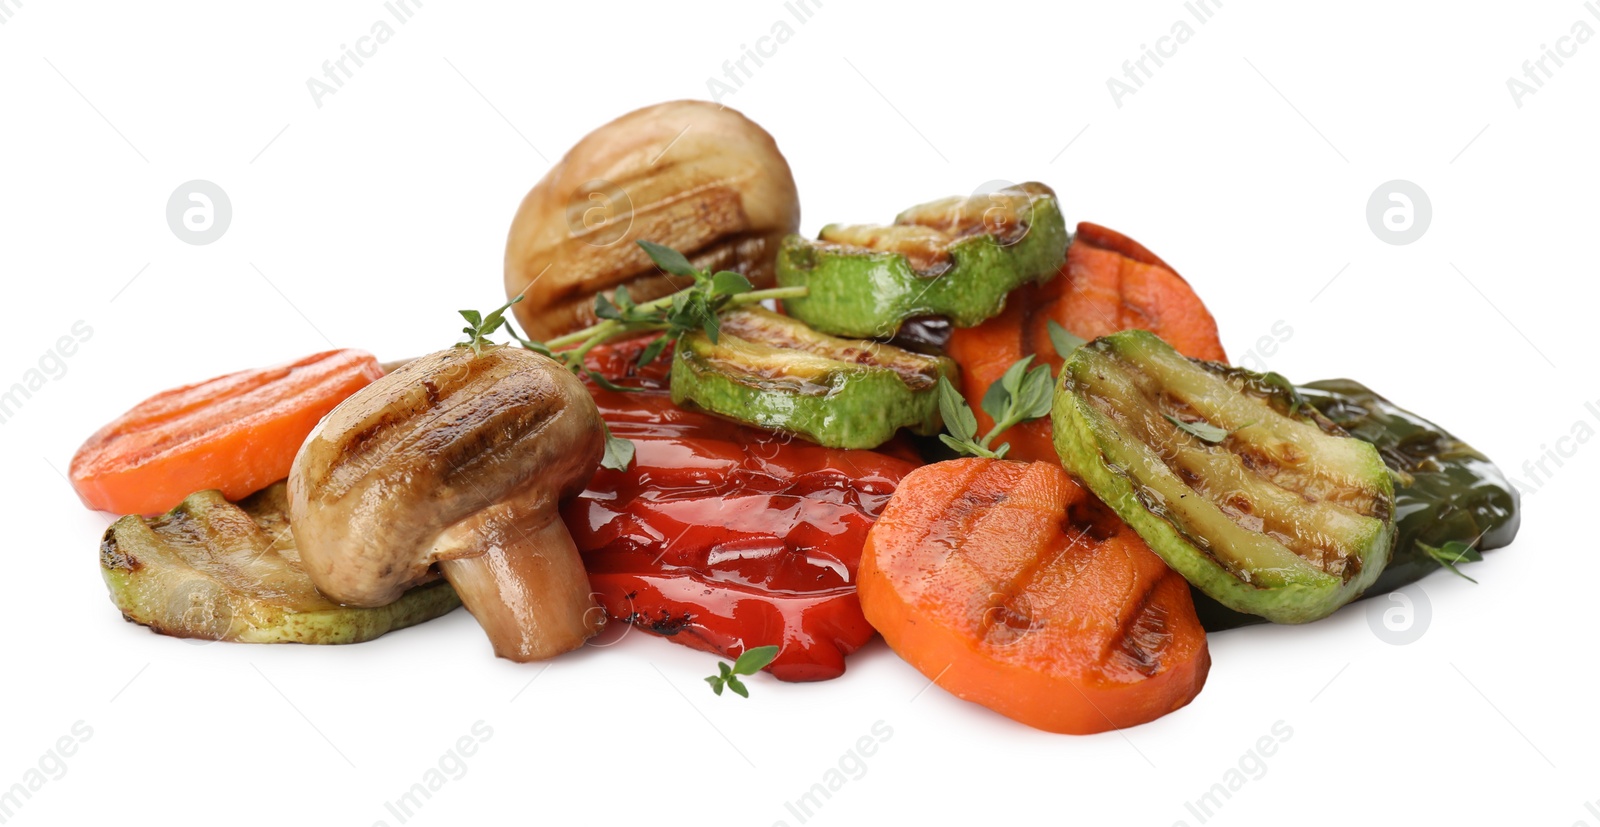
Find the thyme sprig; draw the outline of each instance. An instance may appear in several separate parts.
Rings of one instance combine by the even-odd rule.
[[[568,369],[606,390],[624,392],[642,390],[617,384],[585,363],[585,358],[596,347],[623,336],[649,331],[660,332],[641,352],[637,364],[641,367],[655,361],[683,333],[702,330],[713,343],[719,341],[721,312],[761,301],[805,297],[808,288],[792,287],[757,290],[745,275],[731,271],[712,272],[694,266],[682,253],[663,245],[641,239],[638,244],[661,271],[693,281],[689,286],[670,295],[645,302],[636,302],[625,284],[616,288],[612,295],[596,294],[594,311],[599,323],[542,342],[521,336],[504,312],[524,298],[520,294],[486,315],[473,310],[458,311],[469,324],[462,330],[469,338],[456,346],[469,348],[481,356],[484,348],[494,344],[489,337],[503,327],[520,346],[555,360]],[[603,467],[624,471],[631,463],[635,448],[629,440],[615,437],[607,427]]]
[[[1029,355],[1015,363],[996,382],[992,383],[981,402],[981,407],[994,421],[994,427],[980,439],[977,435],[976,416],[958,390],[944,377],[940,378],[938,391],[940,412],[948,433],[940,434],[941,441],[956,452],[976,457],[1003,459],[1010,449],[1009,442],[992,449],[990,445],[997,436],[1015,425],[1048,416],[1052,405],[1053,379],[1049,365],[1031,365],[1035,356]]]
[[[724,688],[732,690],[737,695],[748,698],[748,690],[738,676],[753,676],[771,663],[779,653],[780,648],[774,644],[746,649],[731,666],[725,661],[719,661],[719,674],[704,678],[716,695],[721,696]]]

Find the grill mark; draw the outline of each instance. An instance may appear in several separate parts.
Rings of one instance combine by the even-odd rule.
[[[644,268],[617,274],[588,283],[565,286],[549,298],[539,315],[553,319],[571,319],[570,331],[599,322],[594,313],[594,295],[626,284],[635,301],[642,302],[664,297],[691,285],[693,280],[665,273],[647,262]],[[758,288],[771,284],[772,269],[767,260],[776,252],[777,240],[769,240],[770,233],[740,231],[715,237],[691,251],[682,251],[691,262],[710,271],[731,270],[747,276]]]
[[[389,435],[408,425],[415,431],[417,413],[425,411],[436,412],[423,424],[430,424],[440,418],[440,401],[452,401],[459,391],[472,385],[485,368],[479,365],[480,359],[474,358],[462,364],[468,374],[460,381],[448,384],[442,389],[428,377],[433,362],[426,363],[426,368],[418,367],[424,377],[421,381],[426,400],[418,400],[401,410],[391,404],[378,411],[370,423],[347,438],[341,457],[351,461],[361,457],[370,450],[381,448]],[[460,357],[451,354],[451,358],[461,361]]]
[[[1082,506],[1100,506],[1110,523],[1101,527],[1108,537],[1116,532],[1122,524],[1120,518],[1085,491],[1076,502],[1070,503],[1060,522],[1061,536],[1066,542],[1058,548],[1053,544],[1041,550],[1039,556],[1035,556],[1003,582],[992,585],[983,619],[986,635],[993,624],[989,616],[996,611],[1006,612],[1020,600],[1026,613],[1021,615],[1030,625],[1029,632],[1043,627],[1043,622],[1034,621],[1031,617],[1048,616],[1051,607],[1033,607],[1029,596],[1031,587],[1046,571],[1068,559],[1068,551],[1084,542],[1083,538],[1094,528],[1093,522],[1087,525],[1078,523],[1072,516],[1072,509]],[[963,536],[969,536],[976,527],[976,521]],[[997,471],[999,466],[988,466]],[[1080,517],[1087,512],[1079,510]]]
[[[449,455],[441,458],[446,459],[446,469],[439,477],[440,487],[455,488],[459,482],[475,485],[472,481],[486,467],[497,467],[503,464],[500,453],[516,453],[524,443],[541,439],[544,433],[557,423],[565,408],[548,394],[532,393],[520,389],[513,397],[520,399],[531,397],[535,407],[514,417],[496,416],[461,430],[465,436],[449,441]],[[516,466],[515,481],[517,485],[541,471],[538,463],[527,462]],[[449,462],[450,456],[467,456],[464,462]],[[524,407],[513,400],[509,406]],[[508,418],[514,419],[509,424],[503,421]],[[527,451],[537,456],[539,452]]]
[[[1139,599],[1134,610],[1121,618],[1115,637],[1115,647],[1109,654],[1148,678],[1161,671],[1162,657],[1171,642],[1172,635],[1168,628],[1166,607],[1151,603],[1155,592],[1166,577],[1175,576],[1170,572],[1150,582]]]
[[[981,521],[987,512],[1005,501],[1008,497],[1002,492],[996,491],[992,492],[988,491],[976,492],[969,488],[964,490],[950,503],[948,512],[954,519],[965,520],[972,516],[974,525]]]
[[[1120,518],[1097,498],[1092,496],[1086,496],[1069,505],[1061,525],[1062,534],[1069,537],[1085,536],[1097,543],[1104,542],[1117,534],[1123,525]]]
[[[881,353],[875,342],[861,341],[865,347],[848,344],[840,346],[808,340],[788,328],[763,322],[752,313],[730,313],[723,321],[722,334],[770,346],[797,350],[847,364],[853,364],[892,370],[909,388],[920,389],[932,386],[939,376],[939,364],[937,358],[910,351],[906,357],[887,357]],[[842,337],[834,337],[844,342],[860,341]]]
[[[945,549],[947,556],[966,555],[961,540],[972,537],[977,527],[996,505],[1005,500],[1004,493],[997,490],[980,496],[973,491],[980,487],[988,491],[996,486],[979,483],[982,478],[1006,472],[998,464],[976,463],[968,467],[972,469],[960,483],[953,483],[961,493],[950,502],[948,509],[949,519],[940,522],[937,534],[930,525],[919,538],[917,545],[925,548],[932,545]],[[973,564],[975,570],[986,573],[984,568]]]
[[[991,646],[1009,646],[1044,628],[1045,622],[1036,618],[1031,606],[1031,601],[1025,592],[1008,593],[993,592],[989,595],[988,604],[981,616],[980,626],[984,641]]]
[[[1314,538],[1268,531],[1254,504],[1238,490],[1210,485],[1197,474],[1181,466],[1176,452],[1160,451],[1155,444],[1136,435],[1147,432],[1155,441],[1191,439],[1164,419],[1137,424],[1108,399],[1090,390],[1091,403],[1129,437],[1150,447],[1162,465],[1222,513],[1239,529],[1269,536],[1320,571],[1349,580],[1360,565],[1350,565],[1337,543],[1325,544]],[[1358,517],[1382,519],[1381,498],[1353,497],[1370,508],[1353,508],[1347,504],[1348,497],[1328,496],[1332,484],[1310,475],[1286,471],[1270,455],[1231,433],[1222,443],[1195,445],[1198,449],[1214,455],[1237,457],[1243,474],[1309,504],[1323,503]],[[1119,356],[1103,353],[1128,380],[1144,405],[1179,418],[1194,413],[1189,406],[1160,387],[1136,365]],[[1146,508],[1166,520],[1198,548],[1214,558],[1206,544],[1194,542],[1194,535],[1161,503],[1152,503],[1134,479],[1134,492]],[[1276,473],[1261,473],[1270,468]]]
[[[718,178],[633,209],[633,226],[641,228],[636,237],[672,239],[676,248],[691,260],[745,237],[766,235],[751,232],[749,219],[743,207],[742,195],[735,181]],[[564,281],[551,290],[546,301],[547,306],[553,307],[576,300],[587,300],[594,294],[641,276],[664,274],[639,250],[620,255],[598,248],[579,249],[581,259],[570,263],[577,265],[601,265],[597,274],[590,278]],[[669,231],[674,229],[690,231],[688,235]],[[658,170],[652,167],[648,172],[653,176]]]
[[[509,370],[494,379],[485,390],[484,374],[505,363],[493,358],[467,357],[451,353],[449,357],[462,363],[467,376],[441,386],[433,403],[426,405],[418,398],[401,410],[390,404],[377,412],[368,425],[345,440],[343,449],[334,457],[323,475],[324,483],[316,494],[320,498],[343,497],[373,469],[383,467],[396,455],[415,448],[438,424],[492,391],[493,387],[509,375]],[[434,363],[415,362],[419,371],[427,375],[436,369]],[[445,367],[446,376],[452,368]]]
[[[108,569],[132,572],[136,572],[143,568],[143,563],[133,555],[124,551],[115,536],[115,525],[107,528],[103,535],[100,550],[100,561],[102,566]]]
[[[190,395],[170,401],[171,409],[122,423],[129,436],[122,440],[123,456],[143,462],[166,455],[176,447],[207,439],[217,432],[259,420],[269,412],[259,411],[259,400],[271,401],[284,398],[281,383],[292,377],[309,373],[314,377],[313,392],[336,380],[336,372],[345,367],[347,362],[323,355],[318,359],[291,364],[269,374],[240,379],[238,385],[222,389],[221,393],[211,396]],[[137,452],[130,452],[132,440],[148,438],[152,428],[166,428],[160,438],[138,447]],[[218,417],[217,412],[229,409],[245,409],[253,412],[241,418]],[[89,469],[103,469],[107,460],[98,456]]]

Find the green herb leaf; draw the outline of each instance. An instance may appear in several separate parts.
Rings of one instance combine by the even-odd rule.
[[[1020,392],[1028,370],[1035,356],[1030,354],[1010,366],[1002,376],[1000,380],[1011,399],[1015,399]]]
[[[1003,418],[1005,413],[1011,407],[1011,392],[1005,385],[1003,379],[992,382],[980,403],[980,408],[994,420],[998,421]]]
[[[667,335],[675,337],[682,333],[702,329],[713,343],[719,342],[720,329],[719,310],[726,299],[711,300],[707,285],[697,285],[674,296],[670,309],[663,314]]]
[[[1051,413],[1053,401],[1054,380],[1047,365],[1037,365],[1028,372],[1014,398],[1012,415],[1020,421],[1029,421],[1047,416]]]
[[[1289,400],[1290,404],[1288,411],[1288,416],[1294,416],[1305,403],[1298,391],[1286,377],[1276,372],[1267,372],[1260,377],[1260,381],[1270,389],[1281,393]]]
[[[510,325],[505,316],[505,311],[515,304],[523,300],[524,296],[520,294],[485,317],[481,326],[485,335],[495,332],[503,325]]]
[[[604,432],[605,448],[601,464],[605,468],[618,471],[626,471],[631,464],[635,453],[635,446],[630,440],[614,436],[610,430],[609,426],[602,423]]]
[[[980,440],[976,440],[976,423],[970,436],[951,430],[958,443],[945,442],[957,451],[979,457],[1004,458],[1010,447],[1009,442],[992,451],[988,446],[998,436],[1017,424],[1049,416],[1053,402],[1054,379],[1048,365],[1032,365],[1035,356],[1030,354],[1010,366],[1003,375],[988,388],[981,403],[982,408],[994,422],[992,429]],[[973,416],[957,394],[961,409]],[[947,402],[941,392],[941,411]]]
[[[1480,552],[1470,544],[1460,541],[1449,541],[1437,550],[1436,559],[1447,559],[1454,563],[1473,562],[1481,562],[1483,558]]]
[[[1049,415],[1053,399],[1054,380],[1047,365],[1030,366],[1034,357],[1029,355],[1015,363],[987,390],[981,406],[998,425],[1005,424],[996,434],[1018,423],[1037,419]]]
[[[598,318],[610,320],[621,320],[623,316],[620,308],[603,293],[597,293],[595,297],[594,312]]]
[[[977,425],[975,416],[968,406],[965,400],[946,377],[941,376],[938,383],[939,407],[946,429],[955,439],[963,442],[972,443],[976,436]]]
[[[767,292],[756,292],[748,278],[734,271],[720,271],[714,275],[695,269],[685,256],[663,245],[641,240],[639,244],[659,267],[673,275],[692,276],[695,283],[666,297],[638,303],[626,286],[619,286],[610,296],[596,294],[595,313],[602,321],[576,332],[560,335],[544,343],[522,338],[503,311],[523,298],[519,296],[485,317],[474,311],[459,311],[472,325],[463,329],[468,341],[460,344],[480,354],[489,334],[505,326],[511,337],[527,349],[556,360],[574,373],[607,390],[626,392],[645,390],[616,384],[584,365],[583,356],[595,346],[623,335],[646,331],[662,333],[640,351],[637,364],[641,367],[658,359],[681,334],[703,331],[714,344],[720,340],[720,313],[729,307],[752,303],[766,296]],[[607,462],[623,466],[631,455],[631,443],[619,440],[608,445]],[[772,291],[789,297],[805,288],[785,288]]]
[[[938,435],[941,442],[954,451],[960,454],[976,455],[972,449],[977,447],[973,442],[966,440],[959,440],[946,433],[942,433]]]
[[[1011,408],[1025,378],[1026,372],[1034,357],[1030,354],[1009,367],[998,381],[991,384],[981,402],[981,408],[996,422],[1002,421]]]
[[[1457,575],[1476,584],[1478,581],[1459,570],[1456,565],[1471,562],[1479,562],[1483,559],[1481,553],[1470,544],[1460,541],[1448,541],[1441,548],[1418,542],[1418,547],[1425,551],[1429,556]]]
[[[703,277],[700,271],[693,266],[683,254],[667,246],[644,240],[638,240],[637,244],[643,249],[657,267],[670,274],[688,277],[694,277],[698,280]]]
[[[1053,319],[1048,319],[1047,324],[1047,331],[1053,347],[1062,359],[1069,359],[1073,350],[1086,344],[1086,340],[1074,335]]]
[[[754,675],[770,664],[780,652],[780,647],[776,645],[768,645],[748,649],[739,656],[732,667],[732,671],[741,675]]]
[[[668,344],[672,341],[670,337],[664,334],[654,340],[642,350],[636,364],[641,368],[657,360],[664,351]]]
[[[754,286],[744,275],[731,271],[720,271],[713,275],[711,281],[711,288],[714,295],[723,296],[730,296],[751,291]]]
[[[771,663],[779,653],[780,649],[776,644],[746,649],[731,666],[727,661],[718,661],[719,674],[704,679],[712,688],[715,693],[720,696],[724,685],[739,696],[749,698],[748,689],[739,678],[740,675],[754,675]]]
[[[481,355],[483,348],[487,345],[494,344],[487,338],[504,325],[510,327],[504,315],[506,310],[523,299],[523,295],[519,294],[485,316],[474,310],[459,310],[458,312],[470,325],[461,330],[469,338],[458,345],[471,348],[475,354]]]
[[[1222,442],[1229,436],[1230,432],[1226,430],[1202,421],[1192,422],[1186,422],[1168,414],[1164,414],[1165,418],[1181,430],[1205,442],[1214,444]]]

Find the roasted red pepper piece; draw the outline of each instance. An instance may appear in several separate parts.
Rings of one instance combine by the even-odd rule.
[[[697,649],[735,658],[747,648],[776,643],[781,651],[767,671],[788,681],[824,680],[844,673],[844,658],[875,634],[863,615],[856,593],[857,568],[867,533],[901,479],[917,464],[874,451],[829,449],[672,406],[667,390],[666,357],[643,369],[633,367],[647,338],[598,347],[589,356],[589,366],[617,383],[646,390],[624,393],[592,388],[602,414],[616,436],[633,440],[637,453],[628,471],[599,470],[583,493],[566,504],[563,514],[586,563],[596,595],[613,618]]]

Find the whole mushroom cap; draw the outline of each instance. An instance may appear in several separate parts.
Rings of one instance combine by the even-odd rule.
[[[526,296],[514,309],[517,320],[532,338],[543,340],[593,323],[593,296],[625,284],[637,301],[662,297],[688,284],[658,271],[634,241],[649,240],[679,250],[699,268],[742,272],[758,287],[771,286],[777,249],[784,236],[799,229],[799,200],[792,173],[771,135],[739,112],[704,101],[675,101],[638,109],[596,129],[578,142],[534,187],[523,200],[510,229],[505,258],[506,297]]]
[[[298,453],[288,483],[291,525],[308,574],[324,596],[350,606],[382,606],[396,599],[410,586],[428,578],[435,562],[474,558],[511,548],[560,521],[558,501],[582,490],[602,457],[604,441],[598,410],[580,380],[554,361],[520,348],[493,347],[478,355],[468,348],[453,348],[416,359],[360,391],[325,417]]]

